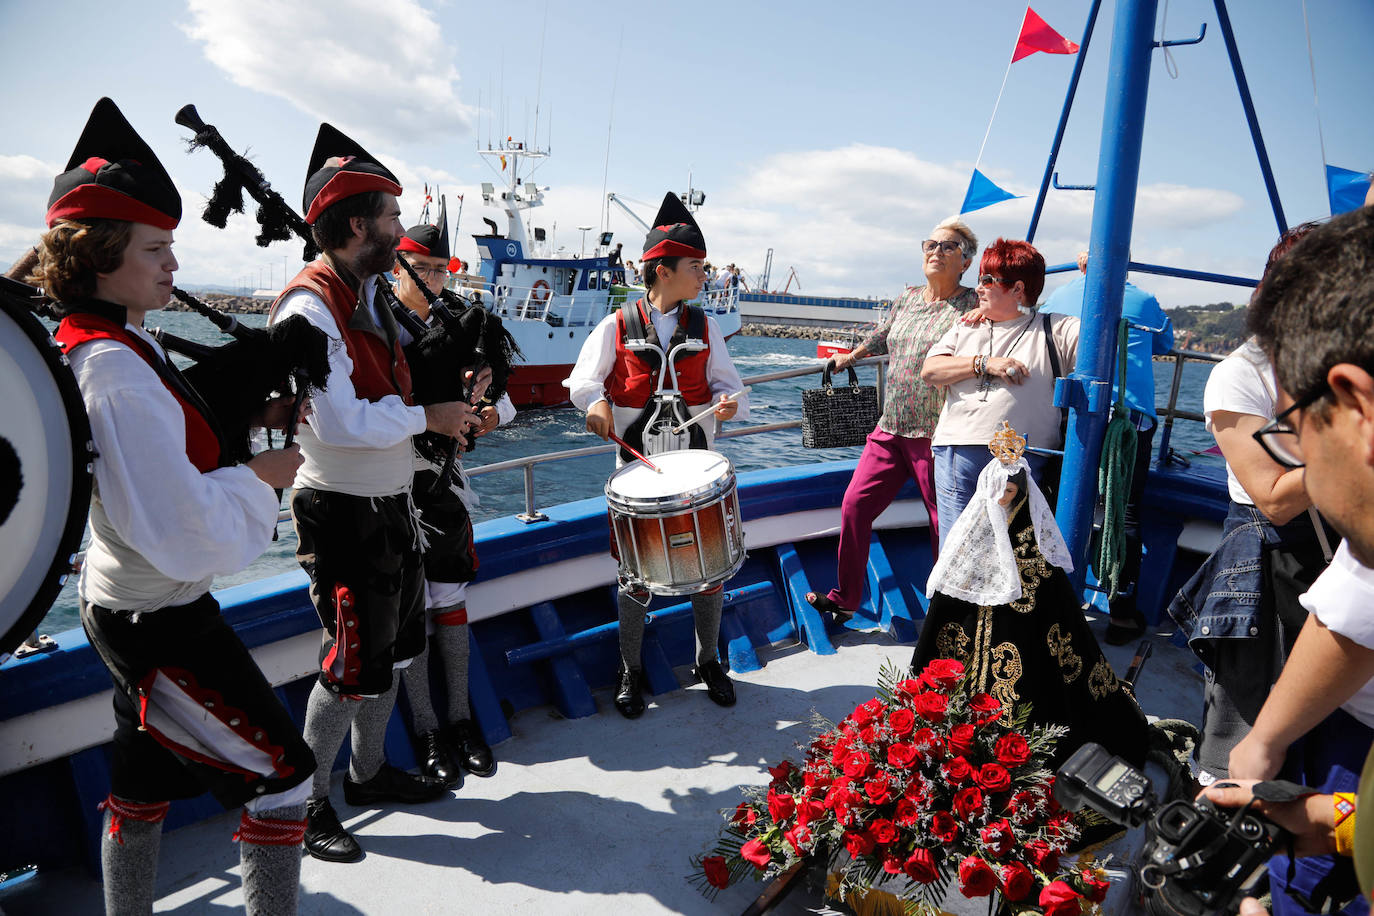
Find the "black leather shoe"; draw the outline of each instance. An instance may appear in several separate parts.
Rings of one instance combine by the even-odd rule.
[[[384,764],[375,776],[363,783],[358,783],[346,777],[343,785],[345,802],[354,806],[367,806],[385,802],[392,802],[408,804],[427,802],[443,796],[447,791],[446,786],[423,775],[412,775],[388,764]]]
[[[724,671],[720,663],[714,660],[706,664],[697,666],[694,673],[707,686],[707,694],[712,701],[721,706],[726,707],[733,706],[736,701],[735,692],[731,681]]]
[[[462,771],[450,756],[447,746],[438,730],[433,730],[416,736],[416,747],[420,770],[423,775],[449,788],[460,787],[462,782]]]
[[[495,771],[495,762],[491,749],[486,743],[479,727],[471,719],[463,719],[450,726],[449,742],[460,764],[473,775],[480,777],[489,777]]]
[[[1104,641],[1108,644],[1114,646],[1124,645],[1144,636],[1147,626],[1143,613],[1136,609],[1127,611],[1119,611],[1111,615],[1104,636]]]
[[[307,824],[304,836],[304,846],[311,856],[320,860],[343,863],[356,861],[362,858],[363,852],[356,840],[343,828],[328,798],[309,800],[306,813]]]
[[[618,675],[617,689],[614,702],[621,714],[627,718],[637,718],[645,712],[645,705],[642,694],[643,672],[638,668],[628,668],[622,663]]]

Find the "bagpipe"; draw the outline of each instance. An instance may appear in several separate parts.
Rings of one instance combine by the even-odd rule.
[[[472,402],[472,390],[463,377],[471,369],[474,378],[484,368],[491,368],[493,378],[486,397],[493,402],[505,393],[514,362],[521,354],[517,343],[498,317],[482,307],[470,304],[449,289],[434,294],[403,257],[397,259],[426,298],[438,321],[431,326],[424,325],[400,300],[388,282],[380,281],[378,287],[397,321],[412,336],[412,343],[404,348],[411,373],[414,400],[421,405],[453,401]],[[216,186],[202,218],[222,229],[230,211],[242,212],[244,189],[259,202],[258,221],[263,230],[256,240],[261,247],[282,238],[280,226],[294,232],[305,241],[307,261],[317,253],[309,226],[271,186],[255,165],[234,151],[215,127],[204,122],[191,104],[179,110],[176,122],[196,132],[190,145],[209,149],[222,160],[226,174]],[[416,439],[422,455],[438,464],[442,454],[444,471],[440,476],[440,485],[446,485],[456,460],[457,444],[449,437],[424,434]]]

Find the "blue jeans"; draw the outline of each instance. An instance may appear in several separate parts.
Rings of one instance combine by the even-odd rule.
[[[955,521],[974,496],[979,476],[993,456],[986,445],[932,446],[935,468],[935,484],[940,543],[942,548]],[[1025,456],[1033,478],[1039,486],[1048,458],[1028,453]]]

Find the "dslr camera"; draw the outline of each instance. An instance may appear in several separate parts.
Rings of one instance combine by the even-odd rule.
[[[1149,778],[1096,743],[1086,743],[1058,771],[1053,792],[1060,805],[1074,812],[1086,805],[1116,824],[1129,828],[1147,826],[1147,838],[1135,867],[1147,910],[1155,916],[1219,916],[1237,911],[1242,898],[1252,895],[1265,874],[1268,861],[1289,838],[1289,833],[1248,807],[1222,811],[1205,798],[1196,801],[1176,800],[1162,804],[1155,798]]]

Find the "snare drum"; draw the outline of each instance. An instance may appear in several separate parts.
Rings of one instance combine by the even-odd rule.
[[[660,595],[688,595],[706,591],[734,576],[745,560],[735,475],[729,458],[719,453],[698,448],[654,454],[651,459],[663,473],[657,473],[637,460],[618,469],[606,483],[605,494],[612,533],[612,553],[619,562],[621,580]]]

